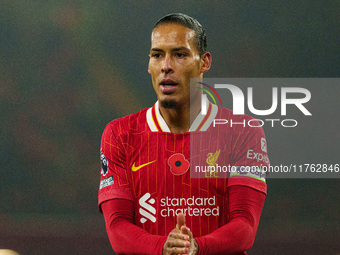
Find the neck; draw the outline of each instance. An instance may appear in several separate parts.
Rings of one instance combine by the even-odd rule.
[[[188,132],[192,123],[201,110],[201,104],[200,100],[195,100],[190,105],[190,101],[189,101],[182,105],[178,106],[174,108],[165,108],[160,105],[162,104],[159,104],[159,109],[162,116],[169,128],[172,133],[183,133]]]

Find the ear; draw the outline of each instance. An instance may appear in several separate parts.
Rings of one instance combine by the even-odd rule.
[[[148,71],[149,74],[151,74],[150,71],[150,60],[151,56],[150,55],[148,56],[149,58]]]
[[[211,54],[209,52],[205,52],[201,57],[201,64],[202,64],[201,68],[201,72],[204,73],[208,71],[210,69],[212,60]]]

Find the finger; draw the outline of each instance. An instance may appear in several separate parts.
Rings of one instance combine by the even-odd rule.
[[[164,254],[181,254],[183,255],[188,254],[189,250],[188,248],[181,248],[176,247],[172,248],[166,249],[166,253]]]
[[[185,217],[183,213],[179,213],[177,216],[177,223],[176,227],[179,229],[181,229],[182,226],[185,226]]]
[[[189,240],[189,235],[188,235],[181,233],[178,229],[178,232],[170,232],[169,237],[173,238],[174,239]]]
[[[187,236],[191,239],[192,238],[192,234],[191,230],[187,227],[186,226],[182,226],[181,229],[180,228],[182,234]]]
[[[181,233],[180,229],[175,228],[175,229],[172,230],[169,235],[172,234],[177,233]]]
[[[186,227],[184,226],[182,226],[181,229],[180,228],[182,234],[185,235],[189,235],[190,230]]]
[[[170,239],[169,241],[168,239],[166,246],[170,248],[174,248],[179,247],[181,248],[190,247],[190,242],[188,241],[186,241],[178,239]]]

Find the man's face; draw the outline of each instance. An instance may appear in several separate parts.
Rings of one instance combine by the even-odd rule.
[[[161,25],[153,30],[151,38],[151,48],[149,58],[149,64],[148,71],[151,75],[153,86],[159,100],[162,106],[168,108],[175,108],[190,100],[190,78],[197,78],[202,77],[202,66],[203,62],[194,43],[195,31],[179,24],[167,24]]]

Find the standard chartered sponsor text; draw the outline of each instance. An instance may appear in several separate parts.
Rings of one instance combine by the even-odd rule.
[[[188,198],[175,198],[165,197],[160,200],[160,206],[163,207],[160,213],[162,217],[176,216],[178,213],[182,213],[187,216],[219,216],[219,206],[216,206],[216,198],[215,196],[208,198],[204,198],[192,196]]]

